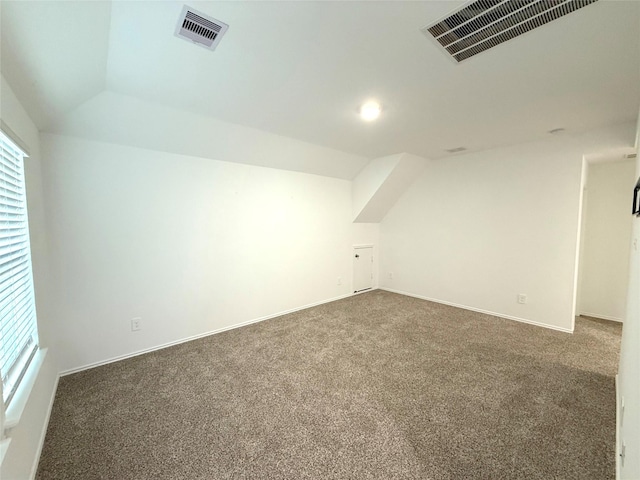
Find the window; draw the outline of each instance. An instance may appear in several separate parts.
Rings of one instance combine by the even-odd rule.
[[[38,344],[28,225],[23,160],[26,154],[0,131],[0,146],[1,150],[0,163],[0,373],[2,377],[2,394],[4,405],[9,404],[27,368],[37,349]]]

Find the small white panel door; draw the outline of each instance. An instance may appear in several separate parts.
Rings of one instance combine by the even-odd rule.
[[[353,256],[354,274],[353,279],[354,293],[373,288],[373,247],[355,247]]]

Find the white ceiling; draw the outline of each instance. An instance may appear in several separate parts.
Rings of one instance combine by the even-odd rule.
[[[546,137],[549,129],[562,127],[572,132],[636,119],[640,102],[640,1],[600,1],[457,65],[418,30],[464,3],[459,1],[395,2],[211,2],[189,1],[185,3],[231,25],[214,53],[172,35],[184,2],[170,1],[49,1],[2,1],[2,72],[42,129],[52,129],[85,101],[105,90],[371,158],[405,151],[433,159],[448,155],[445,150],[463,145],[473,151]],[[358,104],[373,96],[381,101],[385,112],[378,122],[364,123],[357,116]]]
[[[105,89],[111,4],[107,2],[57,1],[52,2],[8,1],[0,2],[1,24],[1,50],[0,65],[2,73],[38,125],[43,127],[59,118]]]

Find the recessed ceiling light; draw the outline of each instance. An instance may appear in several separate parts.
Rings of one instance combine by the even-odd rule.
[[[372,121],[378,118],[381,112],[381,107],[379,103],[375,101],[368,101],[361,106],[360,111],[360,115],[363,120],[368,121]]]
[[[548,133],[556,135],[555,134],[563,133],[566,130],[563,128],[554,128],[556,129],[549,130]]]

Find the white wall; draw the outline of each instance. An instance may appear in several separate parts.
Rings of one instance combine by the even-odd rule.
[[[584,229],[582,238],[580,276],[579,314],[617,321],[622,321],[626,307],[629,267],[630,242],[632,227],[632,220],[629,214],[630,202],[629,194],[635,184],[635,160],[589,164],[584,211]]]
[[[632,244],[630,256],[630,268],[626,314],[622,337],[620,356],[620,364],[618,382],[620,401],[624,398],[625,407],[623,412],[619,412],[618,422],[620,429],[618,438],[620,443],[624,442],[626,446],[626,454],[624,463],[619,470],[621,480],[635,480],[640,478],[640,380],[640,316],[640,217],[633,217]],[[640,157],[636,161],[635,179],[640,178]],[[640,116],[638,122],[638,134],[636,138],[636,148],[640,148]],[[628,199],[631,199],[631,190],[628,190]]]
[[[55,333],[62,371],[74,369],[303,306],[350,294],[352,273],[351,248],[354,243],[377,243],[377,225],[352,226],[351,219],[351,182],[344,180],[52,135],[43,134],[41,143],[47,158],[45,191],[52,263]],[[142,316],[142,331],[131,333],[130,318]]]
[[[52,319],[48,314],[48,290],[47,239],[45,230],[42,191],[41,162],[38,130],[29,117],[3,76],[0,80],[0,110],[3,128],[8,128],[22,147],[27,149],[30,156],[25,162],[25,172],[33,269],[39,332],[41,346],[49,346]],[[0,476],[3,480],[24,479],[30,478],[35,472],[42,440],[46,429],[50,405],[52,401],[58,376],[58,368],[55,349],[50,348],[36,378],[18,425],[7,432],[10,443],[0,470]]]
[[[469,154],[431,163],[420,177],[387,215],[381,225],[381,248],[380,283],[381,287],[567,331],[573,330],[581,182],[583,154],[625,144],[631,145],[635,127],[630,125],[622,125],[580,135],[552,137],[548,140]],[[516,302],[519,293],[529,296],[525,305]]]

